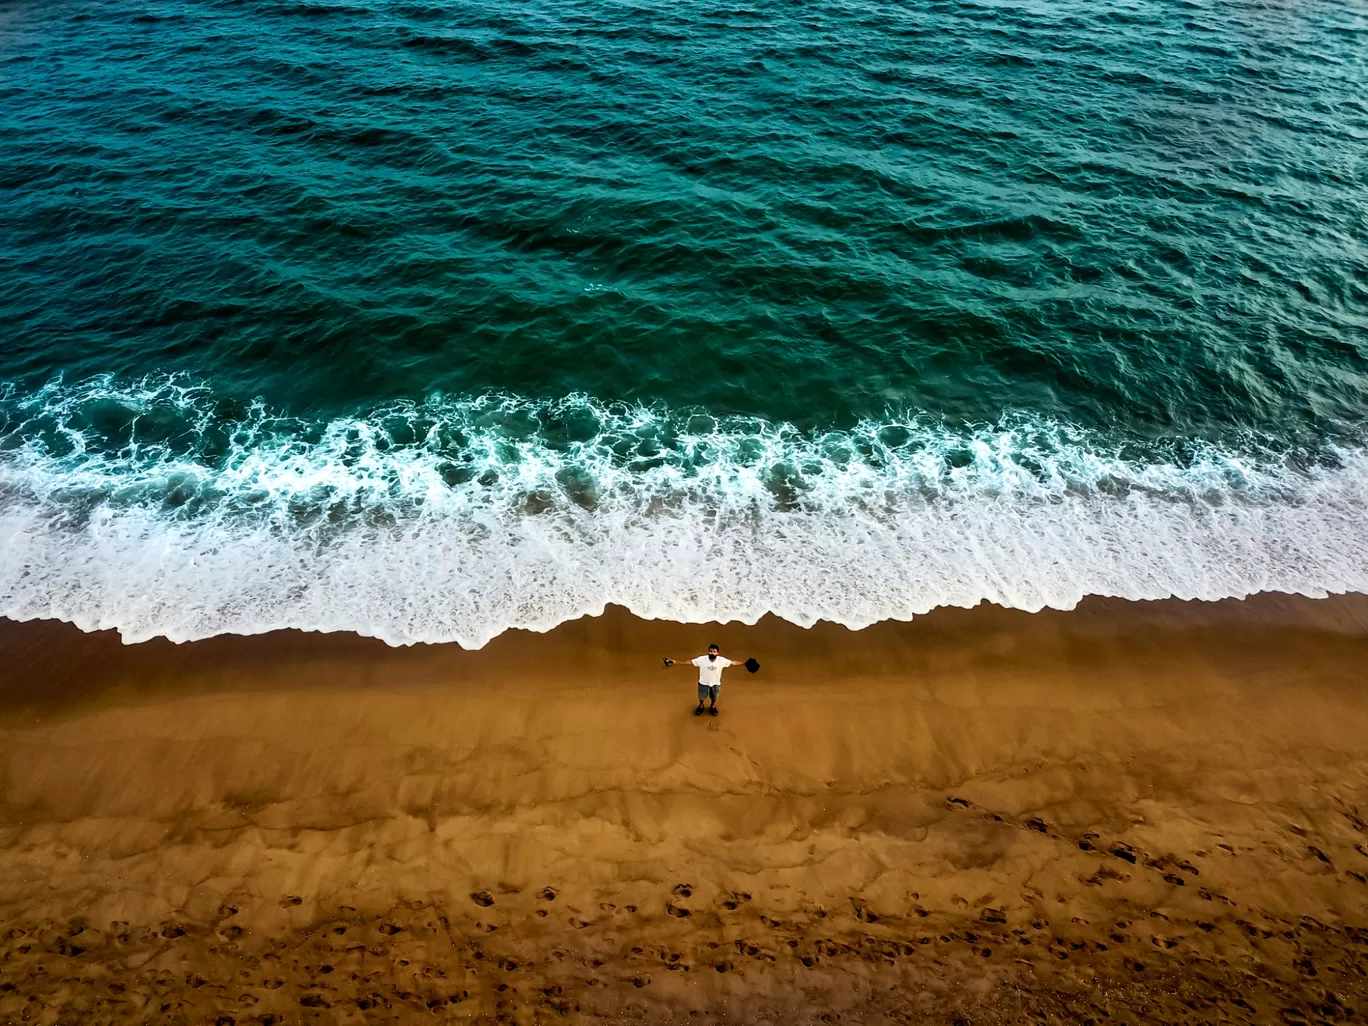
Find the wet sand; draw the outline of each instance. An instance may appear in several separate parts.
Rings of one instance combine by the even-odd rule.
[[[1072,613],[955,609],[855,633],[828,625],[692,626],[639,620],[619,610],[541,635],[507,634],[477,653],[443,646],[396,650],[355,636],[286,634],[135,646],[52,622],[0,626],[0,1022],[255,1023],[593,1019],[653,1022],[1344,1022],[1368,1016],[1368,598],[1261,598],[1217,604],[1091,600]],[[661,655],[691,656],[716,639],[733,658],[758,657],[762,672],[727,671],[718,718],[695,718],[691,668],[661,669]]]

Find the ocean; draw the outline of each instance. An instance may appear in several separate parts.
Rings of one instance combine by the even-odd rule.
[[[986,600],[1018,608],[1071,607],[1086,595],[1215,599],[1270,590],[1316,595],[1368,588],[1368,10],[1343,3],[764,0],[751,4],[552,0],[451,3],[11,0],[0,7],[0,615],[181,640],[290,627],[478,647],[510,627],[541,629],[618,604],[651,618],[865,624]]]

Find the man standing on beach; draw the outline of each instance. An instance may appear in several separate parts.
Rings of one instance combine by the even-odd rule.
[[[698,705],[694,712],[694,716],[701,716],[704,711],[704,699],[710,700],[708,711],[711,716],[718,716],[717,701],[720,690],[721,676],[724,669],[733,665],[732,661],[720,655],[720,647],[715,644],[709,644],[706,656],[700,656],[688,661],[698,668],[699,674],[697,695]],[[677,660],[666,658],[664,663],[668,667],[674,665]]]

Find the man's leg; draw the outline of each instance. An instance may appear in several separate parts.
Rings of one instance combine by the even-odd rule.
[[[717,715],[717,701],[720,691],[720,685],[714,685],[709,688],[710,706],[709,711],[711,715]]]
[[[700,682],[697,689],[698,697],[698,704],[693,715],[697,716],[702,716],[704,709],[704,700],[709,694],[709,688]]]

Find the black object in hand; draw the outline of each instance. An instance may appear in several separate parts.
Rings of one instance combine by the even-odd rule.
[[[744,664],[745,668],[751,673],[756,673],[760,668],[760,663],[755,658],[751,657],[746,660]]]

